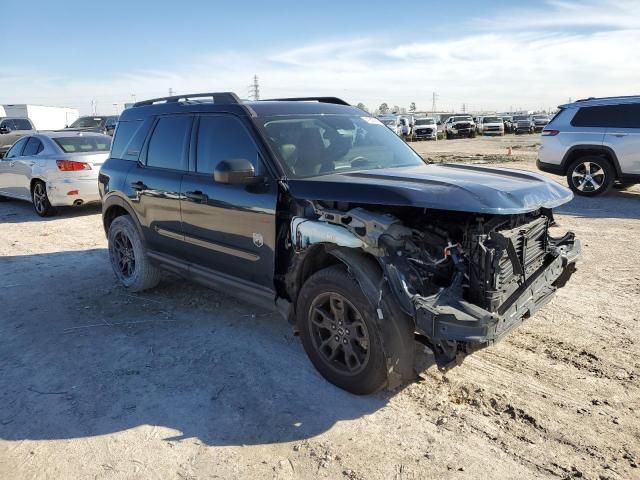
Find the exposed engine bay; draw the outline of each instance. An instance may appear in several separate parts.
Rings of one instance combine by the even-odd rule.
[[[416,321],[416,333],[433,351],[439,366],[444,367],[454,363],[458,357],[495,341],[551,298],[558,283],[571,274],[581,246],[571,232],[558,239],[549,235],[549,228],[554,222],[551,210],[545,209],[519,215],[491,215],[401,207],[377,208],[375,212],[360,206],[346,208],[337,204],[322,204],[313,202],[314,218],[296,216],[291,223],[291,242],[297,252],[319,243],[361,250],[376,258],[401,309]]]

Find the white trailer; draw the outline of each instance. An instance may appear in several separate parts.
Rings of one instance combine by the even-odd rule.
[[[57,130],[62,129],[69,125],[79,117],[79,110],[65,107],[55,107],[38,105],[20,104],[5,104],[0,107],[0,113],[4,108],[4,116],[9,117],[29,118],[35,126],[37,130]]]

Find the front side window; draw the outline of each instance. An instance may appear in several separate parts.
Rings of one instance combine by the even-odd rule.
[[[192,120],[192,116],[181,115],[172,116],[160,117],[155,127],[148,145],[147,158],[147,166],[167,169],[186,170],[186,157],[185,153],[189,138]]]
[[[42,142],[38,138],[34,137],[30,137],[28,141],[22,154],[24,156],[31,156],[36,155],[42,151],[43,147]]]
[[[369,117],[338,115],[288,115],[264,117],[259,120],[266,137],[278,155],[284,169],[289,176],[301,178],[333,173],[410,166],[424,165],[423,160],[402,140],[377,119]]]
[[[105,152],[109,150],[111,145],[111,137],[104,135],[98,136],[86,136],[64,137],[59,137],[53,138],[54,142],[66,153],[80,153]]]
[[[196,162],[196,172],[209,174],[213,173],[218,163],[224,160],[239,159],[250,160],[257,172],[259,169],[257,149],[251,136],[240,121],[232,116],[222,115],[218,116],[204,116],[200,118],[197,137]]]
[[[21,153],[29,137],[24,137],[17,141],[9,150],[4,158],[6,159],[15,158],[21,156]]]

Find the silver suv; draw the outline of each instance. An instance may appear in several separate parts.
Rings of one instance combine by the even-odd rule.
[[[640,96],[591,98],[560,106],[558,112],[542,132],[542,144],[539,151],[537,165],[540,170],[560,175],[566,175],[569,187],[578,195],[593,196],[606,192],[616,182],[622,186],[640,183]]]

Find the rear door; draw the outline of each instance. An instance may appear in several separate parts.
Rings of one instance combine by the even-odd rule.
[[[128,172],[125,184],[125,190],[130,198],[130,202],[141,224],[146,242],[150,249],[159,252],[174,255],[182,249],[183,239],[180,214],[180,189],[182,177],[188,167],[187,152],[193,118],[191,115],[169,115],[158,117],[140,155],[140,161]]]
[[[240,118],[229,114],[200,115],[194,129],[190,170],[183,178],[181,193],[181,210],[187,257],[191,262],[267,289],[273,289],[274,257],[276,222],[277,182],[270,180],[252,185],[232,185],[215,183],[213,173],[216,165],[223,160],[244,158],[252,162],[257,172],[268,176],[263,162],[264,154],[256,144],[248,128]]]
[[[615,114],[611,115],[610,122],[604,136],[604,145],[612,148],[617,157],[622,174],[629,174],[640,175],[640,104],[627,104],[625,105],[617,105],[609,107]]]
[[[31,197],[30,186],[32,175],[32,169],[35,164],[37,155],[43,151],[44,147],[40,139],[35,136],[29,136],[21,156],[13,163],[12,170],[16,180],[16,186],[19,196],[29,198]]]

